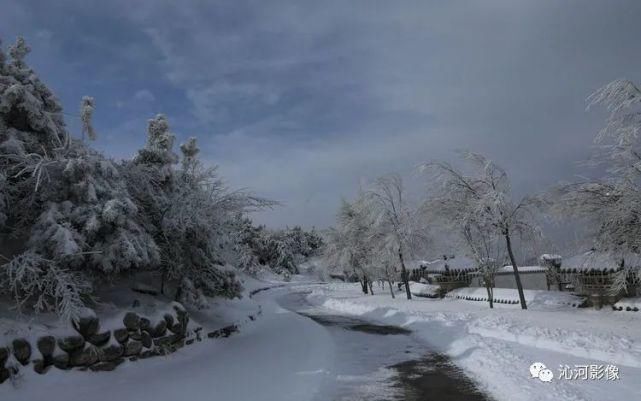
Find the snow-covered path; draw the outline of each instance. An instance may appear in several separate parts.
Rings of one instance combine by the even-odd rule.
[[[423,401],[427,399],[446,401],[486,401],[487,396],[479,392],[472,381],[444,355],[436,353],[410,331],[394,326],[390,326],[335,313],[331,310],[314,306],[307,301],[308,291],[288,291],[276,299],[282,306],[302,314],[317,322],[330,333],[334,344],[334,355],[331,369],[323,372],[324,382],[314,401]]]
[[[409,332],[383,326],[375,326],[361,320],[331,314],[308,303],[305,295],[292,285],[257,293],[254,298],[228,302],[225,307],[213,308],[211,316],[237,317],[245,314],[248,306],[261,305],[262,313],[259,319],[243,326],[240,333],[229,338],[203,341],[166,356],[125,363],[112,372],[51,371],[42,377],[26,368],[17,388],[8,385],[0,386],[0,401],[30,401],[42,399],[53,401],[73,401],[77,400],[196,401],[283,401],[422,400],[424,394],[441,395],[457,400],[485,400],[484,396],[475,392],[472,384],[442,356],[433,353]]]
[[[97,373],[73,371],[66,372],[54,370],[43,376],[39,376],[27,369],[18,389],[6,385],[0,386],[0,401],[31,401],[43,399],[54,401],[90,400],[94,401],[131,400],[141,401],[224,400],[304,401],[313,399],[323,379],[322,373],[328,369],[333,355],[332,343],[327,331],[309,319],[281,308],[274,301],[271,295],[260,294],[263,316],[243,329],[239,334],[226,339],[208,340],[186,347],[171,355],[133,362],[127,362],[114,371]]]

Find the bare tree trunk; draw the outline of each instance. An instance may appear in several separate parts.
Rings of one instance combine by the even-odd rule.
[[[391,295],[392,298],[395,299],[395,293],[394,295],[393,285],[389,277],[389,275],[387,279]]]
[[[413,299],[412,298],[409,286],[408,278],[406,268],[404,263],[403,254],[401,248],[399,248],[399,252],[398,253],[401,265],[401,271],[402,279],[405,285],[406,293],[408,301],[409,300]]]
[[[493,292],[491,287],[487,286],[486,285],[486,289],[487,291],[489,304],[490,308],[493,308]]]
[[[371,279],[369,282],[369,287],[370,295],[374,295],[373,291],[373,287]]]
[[[163,295],[165,295],[165,289],[168,275],[167,268],[164,268],[162,271],[161,278],[160,293]]]
[[[524,295],[523,289],[518,270],[518,268],[512,248],[510,236],[507,230],[504,235],[505,236],[506,244],[508,252],[512,265],[521,305],[522,309],[527,309],[526,301]]]
[[[366,276],[365,276],[361,282],[361,284],[362,290],[364,294],[368,294],[368,280]]]
[[[182,280],[180,280],[175,292],[174,301],[179,302],[182,296],[183,290]]]

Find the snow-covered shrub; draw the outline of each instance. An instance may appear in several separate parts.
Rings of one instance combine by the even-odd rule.
[[[53,311],[57,312],[60,317],[66,320],[78,318],[84,309],[84,301],[90,298],[91,286],[79,273],[64,269],[53,261],[44,259],[32,251],[27,251],[15,257],[0,270],[0,292],[5,292],[14,298],[18,309],[22,310],[27,305],[32,307],[36,312]]]
[[[279,273],[286,271],[293,273],[298,272],[298,265],[311,257],[320,255],[325,244],[323,238],[315,229],[305,230],[298,226],[291,228],[271,230],[261,226],[255,226],[250,219],[240,213],[232,222],[237,261],[231,263],[251,274],[267,268]]]
[[[285,271],[292,273],[298,273],[298,266],[308,258],[320,254],[324,244],[322,238],[314,229],[307,231],[298,226],[291,228],[274,230],[270,230],[260,227],[250,235],[249,246],[253,251],[260,265],[267,266],[276,272],[281,273]]]
[[[141,269],[156,265],[159,260],[159,253],[153,240],[135,220],[138,209],[128,192],[125,183],[114,164],[99,154],[87,149],[76,141],[72,141],[72,148],[52,166],[49,173],[51,178],[41,190],[46,197],[46,201],[42,206],[42,211],[32,227],[29,242],[29,246],[49,258],[56,260],[64,256],[64,262],[72,267],[95,270],[105,274],[112,274],[133,269]]]
[[[263,234],[263,227],[259,226],[255,226],[251,220],[242,214],[237,214],[234,218],[229,221],[230,232],[233,251],[229,263],[247,274],[255,275],[265,268],[260,262],[257,250],[261,238]]]

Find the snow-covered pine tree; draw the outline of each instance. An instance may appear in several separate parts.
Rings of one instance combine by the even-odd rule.
[[[160,255],[161,285],[160,291],[164,294],[166,277],[170,268],[170,262],[171,258],[168,254],[167,238],[164,232],[164,217],[172,205],[176,184],[175,170],[174,166],[178,160],[177,156],[172,150],[175,137],[169,130],[169,125],[165,116],[160,114],[148,121],[147,140],[145,145],[132,160],[125,161],[120,165],[122,174],[125,175],[127,187],[133,197],[138,208],[138,219],[152,237],[159,248]]]
[[[313,256],[317,255],[321,253],[325,244],[324,245],[324,240],[322,235],[317,231],[315,227],[312,227],[312,229],[304,232],[306,244],[311,254],[305,256]]]
[[[126,185],[112,162],[68,134],[62,116],[62,107],[53,94],[24,61],[30,49],[20,37],[10,51],[11,61],[2,65],[0,80],[0,175],[4,180],[2,197],[5,205],[5,224],[1,227],[3,235],[12,237],[25,245],[5,256],[9,261],[2,270],[3,280],[2,290],[11,292],[19,305],[29,304],[40,310],[56,309],[63,316],[74,317],[82,306],[81,301],[89,295],[90,281],[102,275],[114,276],[119,272],[135,268],[142,268],[157,263],[158,253],[153,241],[143,228],[135,223],[137,208],[127,192]],[[83,122],[90,125],[90,112]]]
[[[177,298],[195,301],[202,299],[202,295],[234,297],[240,294],[241,287],[235,276],[234,271],[227,266],[234,254],[233,243],[231,236],[231,222],[235,214],[243,210],[243,200],[228,192],[218,175],[216,169],[205,167],[197,157],[199,150],[195,138],[190,138],[187,142],[181,145],[182,165],[170,206],[165,216],[163,227],[165,235],[169,240],[166,245],[174,249],[174,252],[169,252],[174,258],[168,269],[168,278],[177,281]]]
[[[229,191],[218,176],[216,168],[205,167],[197,157],[199,151],[195,138],[191,138],[181,146],[182,157],[180,169],[175,168],[178,159],[173,152],[174,135],[170,133],[168,122],[164,116],[160,115],[149,121],[148,142],[132,162],[126,164],[123,169],[127,172],[129,189],[134,195],[141,211],[140,218],[152,233],[161,253],[161,291],[166,292],[168,286],[175,288],[175,298],[201,305],[204,295],[210,296],[219,295],[230,297],[238,296],[241,288],[232,270],[226,266],[238,261],[240,249],[235,241],[234,218],[253,208],[265,206],[269,203],[241,191]]]

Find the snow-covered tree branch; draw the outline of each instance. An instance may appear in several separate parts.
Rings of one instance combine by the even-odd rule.
[[[598,179],[585,179],[579,182],[560,184],[550,191],[552,198],[552,210],[558,216],[580,218],[589,223],[594,248],[600,252],[604,252],[622,261],[623,266],[628,267],[625,263],[626,257],[636,257],[641,251],[641,170],[641,143],[639,136],[641,129],[641,91],[633,82],[625,80],[615,80],[596,91],[588,98],[589,106],[603,105],[609,112],[605,127],[596,135],[595,142],[599,145],[592,161],[597,165],[605,168],[606,174]]]
[[[419,216],[418,211],[409,205],[401,177],[395,173],[377,179],[372,189],[367,192],[368,203],[374,218],[374,228],[376,239],[379,244],[378,249],[384,249],[383,254],[396,254],[401,268],[401,279],[404,281],[407,299],[411,299],[411,293],[409,288],[408,275],[405,262],[413,253],[415,249],[427,245],[427,231],[424,225],[424,216]]]
[[[516,282],[522,308],[527,309],[512,243],[513,235],[534,235],[539,231],[534,219],[534,214],[539,205],[538,198],[526,197],[517,202],[512,201],[510,183],[506,172],[499,166],[482,155],[476,153],[466,152],[463,159],[470,164],[472,174],[466,174],[447,163],[434,162],[423,165],[422,170],[431,173],[433,194],[424,208],[433,215],[440,217],[445,223],[459,232],[465,239],[469,250],[476,259],[480,266],[486,265],[489,260],[493,259],[488,251],[492,248],[498,237],[505,241],[506,250],[513,267]]]
[[[158,270],[164,282],[175,286],[177,298],[199,302],[203,295],[237,296],[240,288],[230,264],[242,259],[243,248],[237,247],[234,217],[276,204],[244,190],[231,191],[225,186],[215,167],[206,167],[198,159],[199,149],[193,137],[181,147],[183,164],[178,165],[179,158],[173,151],[174,137],[165,116],[159,115],[149,121],[147,144],[132,161],[114,162],[67,133],[60,103],[27,64],[25,58],[30,49],[20,37],[11,49],[9,61],[0,51],[0,234],[9,235],[23,245],[21,249],[10,249],[2,269],[3,279],[0,290],[11,294],[20,306],[31,305],[38,311],[54,310],[64,317],[73,317],[91,293],[91,283],[102,279],[117,280],[124,273]],[[95,105],[93,97],[83,97],[79,116],[83,135],[96,139],[92,121]]]

